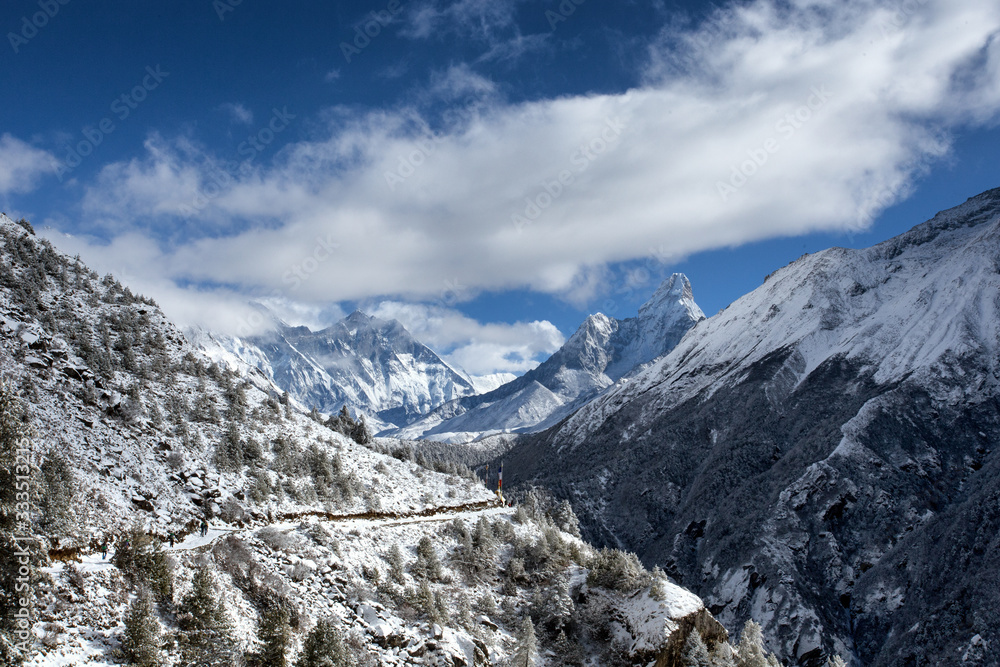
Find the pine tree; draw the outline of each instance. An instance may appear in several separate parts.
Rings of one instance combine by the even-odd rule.
[[[279,605],[273,605],[262,613],[258,635],[263,644],[260,650],[248,659],[251,666],[267,667],[286,667],[288,663],[286,656],[292,640],[289,622],[290,615],[287,609]]]
[[[454,618],[456,623],[467,630],[471,630],[474,626],[474,621],[472,615],[472,608],[467,594],[463,591],[459,591],[457,601],[455,607],[455,613]]]
[[[435,581],[441,578],[442,572],[442,567],[431,539],[426,535],[421,538],[416,550],[417,558],[415,562],[411,567],[411,571],[415,577]]]
[[[497,617],[498,608],[492,592],[486,590],[476,603],[476,611],[487,616],[488,618],[493,619]]]
[[[234,659],[234,648],[230,633],[230,623],[224,608],[220,602],[213,576],[207,567],[200,567],[195,572],[192,582],[192,589],[183,599],[179,609],[178,620],[179,624],[186,634],[186,641],[181,649],[183,659],[190,664],[228,665]]]
[[[705,643],[697,629],[692,629],[685,642],[681,658],[681,664],[685,667],[711,667],[710,657],[709,652]]]
[[[363,416],[361,416],[351,432],[350,437],[359,444],[366,445],[373,443],[373,437],[370,430],[367,426]]]
[[[659,566],[655,566],[651,575],[650,590],[649,597],[659,601],[665,601],[667,596],[666,588],[667,576]]]
[[[443,625],[448,623],[450,619],[450,615],[447,600],[441,591],[436,591],[433,596],[434,611],[431,617],[433,621]]]
[[[29,639],[26,633],[20,636],[16,634],[19,630],[15,614],[21,612],[19,601],[23,594],[16,591],[19,577],[19,554],[26,549],[32,553],[41,549],[35,541],[27,542],[19,529],[18,516],[18,503],[30,502],[30,493],[23,477],[30,476],[32,471],[22,465],[23,461],[18,459],[19,449],[25,444],[30,433],[26,416],[20,403],[10,386],[0,383],[0,664],[13,665],[19,664],[26,657],[25,652],[18,648],[18,643]],[[39,562],[39,554],[31,553],[29,578],[33,581],[36,576],[35,564]],[[30,615],[34,613],[30,606],[26,609]]]
[[[735,651],[732,646],[727,640],[721,642],[717,642],[710,652],[710,663],[711,667],[734,667],[735,663]]]
[[[563,575],[556,578],[556,582],[548,592],[544,607],[544,617],[547,625],[556,631],[561,631],[567,627],[575,615],[575,605],[570,595],[568,577]]]
[[[495,573],[496,565],[496,556],[497,542],[490,524],[484,516],[480,518],[472,535],[471,567],[473,572],[485,576],[491,576]]]
[[[135,525],[119,538],[115,553],[111,562],[128,577],[135,586],[148,586],[156,598],[161,601],[171,599],[173,592],[173,577],[167,554],[163,551],[161,541],[146,534],[141,527]]]
[[[153,604],[152,597],[147,589],[141,588],[130,605],[124,620],[125,630],[121,643],[122,656],[128,663],[137,667],[158,667],[163,663],[160,651],[160,641],[161,633],[160,626],[153,612]]]
[[[555,513],[554,521],[559,528],[565,532],[580,538],[579,520],[573,510],[572,506],[568,500],[563,500],[559,505]]]
[[[239,430],[237,425],[231,422],[228,427],[225,435],[221,441],[216,445],[214,462],[220,471],[233,472],[238,472],[242,469],[244,464],[243,449]]]
[[[325,619],[321,619],[308,634],[295,667],[353,667],[357,664],[353,656],[345,645],[340,633],[332,623]]]
[[[737,649],[736,661],[738,667],[768,667],[768,662],[764,653],[762,631],[761,626],[750,618],[744,626]]]
[[[537,642],[533,623],[530,617],[526,615],[521,625],[516,638],[517,642],[516,648],[511,657],[511,661],[512,667],[535,667],[537,656]]]
[[[48,455],[41,465],[41,469],[44,485],[40,512],[42,529],[50,533],[59,534],[65,534],[72,526],[72,515],[71,510],[76,487],[76,480],[71,467],[64,457],[54,452]]]
[[[401,585],[405,583],[405,578],[404,563],[402,551],[398,543],[394,543],[390,549],[387,559],[389,566],[389,574],[391,579],[396,583]]]
[[[565,666],[574,666],[583,664],[584,656],[584,652],[582,648],[579,644],[568,637],[564,631],[560,630],[553,646],[553,650],[557,658],[557,664]]]

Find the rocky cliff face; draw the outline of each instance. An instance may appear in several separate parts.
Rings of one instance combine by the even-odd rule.
[[[804,257],[768,277],[762,286],[691,330],[675,349],[635,377],[607,392],[552,430],[526,439],[504,458],[508,483],[538,482],[573,500],[590,540],[636,550],[648,565],[660,564],[682,584],[700,594],[731,632],[750,616],[762,622],[770,648],[792,662],[817,666],[833,650],[865,665],[993,664],[1000,644],[1000,459],[996,453],[1000,430],[1000,192],[993,189],[875,248],[859,250],[833,249]]]
[[[587,318],[561,348],[537,368],[489,393],[457,400],[440,407],[424,418],[392,434],[408,438],[471,439],[487,432],[517,431],[528,432],[541,430],[557,422],[637,367],[649,362],[673,348],[694,324],[705,317],[694,301],[690,281],[682,274],[674,274],[660,286],[656,292],[640,309],[637,317],[620,320],[598,313]]]

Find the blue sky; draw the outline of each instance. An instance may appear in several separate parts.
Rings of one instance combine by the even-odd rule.
[[[416,335],[473,373],[525,370],[553,351],[590,311],[628,317],[673,270],[689,274],[700,306],[710,315],[761,283],[764,275],[800,256],[832,245],[862,247],[890,237],[983,190],[1000,185],[996,156],[1000,147],[1000,7],[990,0],[755,0],[738,3],[521,0],[429,0],[353,2],[198,0],[83,3],[78,0],[8,0],[0,14],[6,42],[0,46],[0,207],[28,218],[59,246],[157,299],[176,321],[244,334],[258,326],[245,301],[259,299],[289,321],[322,327],[355,307],[403,321]]]

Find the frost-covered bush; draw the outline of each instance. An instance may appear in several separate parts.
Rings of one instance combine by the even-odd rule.
[[[259,539],[272,549],[278,551],[292,551],[297,547],[298,541],[294,536],[279,529],[273,526],[267,526],[257,531],[256,536]]]
[[[627,593],[632,592],[650,584],[652,579],[635,554],[621,551],[616,549],[605,548],[595,554],[588,565],[590,570],[587,581],[589,585],[596,586]]]

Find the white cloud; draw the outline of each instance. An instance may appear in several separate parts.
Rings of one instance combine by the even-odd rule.
[[[56,173],[59,165],[58,160],[49,152],[39,149],[5,132],[0,138],[0,195],[28,192],[34,188],[39,178],[44,175]]]
[[[518,34],[504,41],[498,41],[492,44],[489,50],[477,59],[482,62],[493,61],[515,61],[531,53],[545,50],[549,45],[549,33],[526,35]]]
[[[304,326],[313,331],[322,330],[343,319],[347,314],[337,304],[318,304],[298,302],[278,296],[256,298],[256,301],[265,307],[273,314],[285,323],[291,326]]]
[[[385,301],[371,310],[370,314],[383,319],[397,319],[417,339],[443,355],[445,359],[473,375],[484,375],[497,372],[521,373],[531,369],[558,349],[565,339],[552,322],[544,321],[505,323],[481,323],[450,307]]]
[[[328,71],[324,76],[324,82],[330,83],[339,79],[341,75],[341,69],[335,68]]]
[[[496,94],[496,84],[489,79],[473,71],[468,65],[464,64],[453,65],[443,72],[437,72],[432,74],[428,91],[432,97],[451,102],[465,97],[488,98]]]
[[[414,6],[407,15],[408,22],[400,34],[411,39],[440,39],[454,35],[486,45],[488,49],[477,61],[507,61],[516,60],[530,53],[544,49],[549,45],[549,33],[522,35],[517,22],[517,5],[524,0],[455,0],[451,1],[429,0]]]
[[[230,117],[232,121],[240,124],[249,126],[253,124],[253,112],[240,103],[225,103],[220,105],[219,109],[227,113]]]
[[[404,35],[415,39],[425,39],[453,32],[475,39],[490,41],[500,32],[516,27],[516,2],[509,0],[456,0],[452,2],[440,2],[431,0],[415,5],[409,14],[410,23],[403,32]]]
[[[413,108],[359,114],[333,109],[328,132],[318,139],[284,146],[273,163],[227,181],[198,211],[195,224],[151,266],[164,281],[233,285],[248,293],[279,294],[292,301],[318,303],[381,298],[433,301],[456,282],[471,290],[525,288],[586,300],[599,291],[601,270],[608,263],[650,256],[667,261],[699,251],[784,235],[861,228],[881,209],[906,195],[921,174],[950,150],[950,130],[997,121],[1000,104],[1000,6],[978,0],[926,0],[908,14],[887,9],[870,0],[794,0],[780,5],[760,0],[721,11],[699,32],[666,31],[652,48],[643,85],[625,95],[587,95],[509,105],[495,96],[437,130]],[[177,216],[198,192],[211,188],[219,163],[187,142],[148,141],[143,157],[107,166],[83,202],[91,223],[124,230],[178,224]],[[454,68],[442,86],[483,84],[468,69]]]

